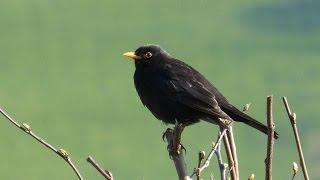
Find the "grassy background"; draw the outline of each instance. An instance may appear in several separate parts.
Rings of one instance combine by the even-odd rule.
[[[102,179],[97,173],[85,160],[89,154],[93,155],[101,164],[111,170],[117,179],[176,179],[176,175],[166,150],[166,143],[162,142],[161,135],[167,127],[157,120],[141,105],[133,85],[133,63],[123,60],[122,53],[147,43],[159,44],[176,57],[182,59],[200,71],[218,87],[238,108],[248,102],[252,103],[249,114],[265,122],[265,96],[273,94],[275,98],[275,119],[280,138],[275,145],[274,170],[274,179],[288,179],[291,175],[291,163],[298,160],[290,127],[280,97],[286,94],[292,107],[297,112],[303,145],[311,179],[319,179],[320,143],[314,139],[319,138],[320,60],[320,3],[316,1],[298,1],[293,0],[279,1],[246,0],[242,1],[176,0],[149,1],[145,0],[130,1],[86,0],[14,0],[0,0],[0,105],[20,122],[28,122],[34,131],[54,145],[67,149],[86,179]],[[1,117],[0,124],[0,179],[76,179],[73,173],[63,161],[18,130]],[[256,174],[257,179],[263,179],[266,136],[241,124],[235,124],[235,130],[242,180],[252,173]],[[185,130],[183,137],[184,144],[188,150],[186,159],[191,171],[196,164],[198,150],[208,150],[211,141],[215,138],[217,127],[204,123],[200,123]],[[210,171],[219,176],[214,162],[211,169],[202,177],[207,180]],[[296,179],[303,179],[301,175]]]

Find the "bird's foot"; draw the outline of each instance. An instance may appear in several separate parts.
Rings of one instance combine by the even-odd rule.
[[[184,126],[183,124],[179,124],[175,126],[174,129],[169,128],[163,133],[162,138],[165,141],[166,138],[168,142],[167,150],[169,151],[170,156],[175,155],[179,155],[181,152],[181,150],[184,150],[186,154],[186,149],[181,143],[181,135],[184,128]]]
[[[233,120],[229,119],[225,119],[219,118],[220,123],[219,124],[220,126],[224,128],[229,129],[230,125],[231,126],[233,122]]]
[[[183,131],[185,127],[185,125],[181,123],[180,124],[176,122],[176,124],[174,128],[175,134],[175,138],[174,149],[176,152],[176,154],[180,154],[181,153],[181,149],[185,151],[186,153],[186,151],[185,147],[181,144],[181,136]]]

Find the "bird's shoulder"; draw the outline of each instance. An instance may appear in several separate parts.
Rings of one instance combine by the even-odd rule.
[[[167,76],[168,80],[177,85],[181,86],[185,89],[201,91],[202,94],[207,96],[214,97],[215,96],[214,92],[214,88],[212,84],[200,73],[198,71],[182,61],[176,59],[172,59],[163,65],[164,73]]]

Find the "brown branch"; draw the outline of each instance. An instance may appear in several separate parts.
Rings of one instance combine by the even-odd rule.
[[[197,180],[200,180],[200,173],[201,175],[200,169],[202,162],[202,161],[205,157],[205,152],[204,151],[200,151],[198,155],[198,165],[196,169],[195,168]]]
[[[190,177],[188,176],[186,164],[184,158],[183,151],[177,153],[176,145],[179,140],[179,138],[177,138],[177,133],[181,135],[177,126],[173,129],[168,128],[164,134],[164,136],[166,139],[168,144],[167,149],[169,153],[169,155],[173,161],[175,165],[176,170],[179,178],[179,180],[183,180],[190,179]]]
[[[228,136],[224,136],[224,140],[223,138],[225,148],[228,161],[228,164],[230,176],[231,180],[236,180],[236,174],[234,165],[233,156],[231,150],[229,141],[227,137]]]
[[[105,180],[113,180],[113,176],[111,172],[107,170],[105,170],[99,166],[99,164],[90,156],[88,156],[87,161],[88,162],[103,176],[107,179]]]
[[[298,131],[296,121],[296,114],[291,112],[289,105],[287,101],[286,97],[283,97],[283,101],[289,118],[294,134],[297,148],[299,155],[300,161],[300,165],[302,168],[303,173],[304,177],[305,180],[309,180],[309,176],[307,170],[307,168],[305,162],[304,156],[303,154]]]
[[[274,142],[274,138],[275,128],[273,120],[273,112],[272,110],[273,98],[272,96],[268,96],[267,99],[267,116],[268,134],[267,152],[267,156],[265,160],[266,170],[265,179],[267,180],[271,180],[272,178],[272,163]]]
[[[233,134],[232,126],[230,126],[228,131],[227,132],[227,137],[230,144],[230,149],[232,154],[234,165],[233,163],[234,167],[235,175],[235,180],[239,180],[239,174],[238,161],[237,156],[236,147]]]
[[[24,123],[21,125],[18,123],[12,118],[2,109],[0,107],[0,113],[5,117],[13,124],[21,130],[32,137],[40,143],[46,147],[51,150],[64,159],[73,170],[77,176],[79,178],[77,179],[83,180],[83,179],[80,173],[76,167],[71,160],[71,159],[68,153],[63,149],[57,149],[55,148],[50,144],[45,141],[34,133],[33,132],[28,124]]]

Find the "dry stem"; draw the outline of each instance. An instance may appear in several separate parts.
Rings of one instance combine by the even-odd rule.
[[[303,153],[300,141],[299,133],[298,132],[296,122],[296,114],[291,112],[289,105],[287,101],[286,97],[283,97],[283,101],[289,118],[294,134],[297,148],[299,155],[300,161],[300,165],[302,168],[303,173],[304,177],[305,180],[309,180],[309,176],[307,170]]]
[[[192,178],[195,173],[198,176],[196,177],[200,177],[201,172],[205,169],[209,167],[210,163],[211,160],[213,155],[216,151],[221,142],[222,138],[225,136],[227,129],[224,129],[221,134],[218,138],[214,145],[213,145],[211,150],[203,164],[199,167],[195,169],[195,171],[191,176]]]
[[[33,132],[28,124],[24,123],[21,125],[18,123],[12,118],[2,109],[0,107],[0,110],[1,114],[5,117],[13,124],[18,128],[35,139],[36,140],[43,145],[54,152],[61,157],[68,163],[75,173],[77,175],[78,179],[82,180],[83,179],[80,173],[76,167],[71,160],[71,159],[68,153],[63,149],[57,149],[55,148],[50,144],[45,141],[34,133]]]
[[[231,180],[236,180],[236,174],[234,165],[233,156],[231,150],[229,141],[227,137],[228,136],[224,136],[224,144],[225,148],[228,161],[228,164],[230,175]]]
[[[111,172],[107,170],[102,169],[96,161],[90,156],[87,158],[87,162],[88,162],[99,172],[101,172],[99,173],[107,179],[105,180],[113,180],[113,176]]]
[[[234,168],[234,170],[236,175],[235,179],[238,180],[239,180],[239,175],[238,162],[236,148],[234,139],[233,134],[232,126],[230,126],[228,131],[227,132],[227,137],[230,144],[230,147],[233,159],[234,165],[235,170]]]
[[[275,129],[273,119],[273,115],[272,108],[273,98],[272,96],[268,96],[267,99],[267,116],[268,134],[267,152],[267,156],[265,160],[266,170],[265,179],[267,180],[271,180],[272,178],[272,161],[273,155],[274,137]]]

